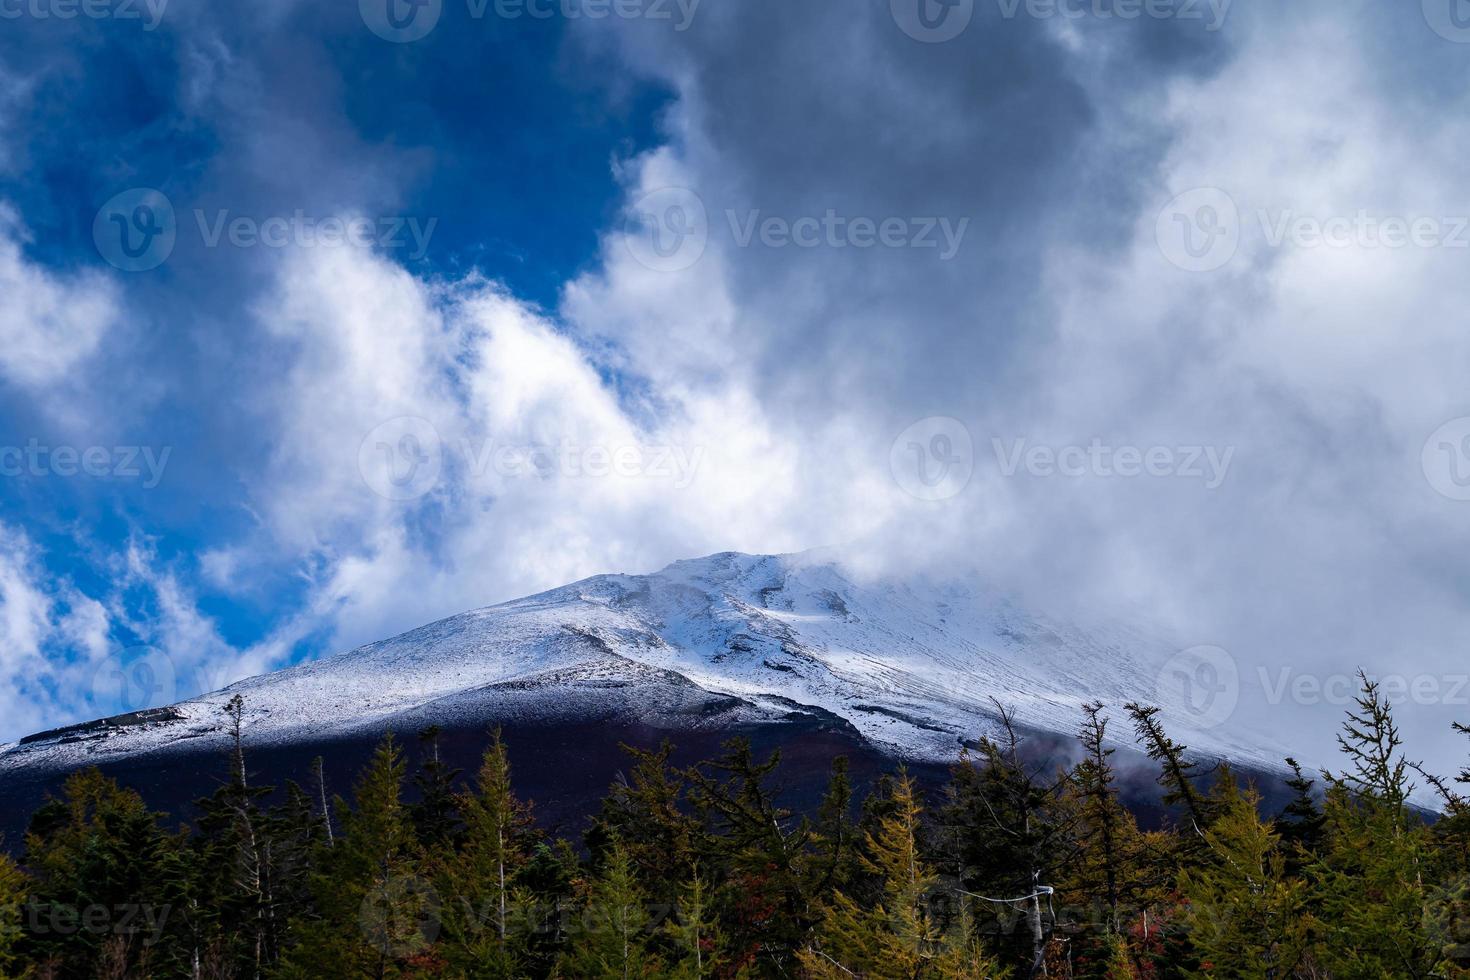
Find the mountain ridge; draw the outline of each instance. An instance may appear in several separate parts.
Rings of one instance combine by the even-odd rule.
[[[246,702],[245,733],[256,744],[277,745],[349,736],[414,723],[584,720],[601,716],[654,721],[674,731],[781,723],[795,716],[846,726],[883,755],[942,764],[980,736],[997,732],[997,706],[1004,704],[1027,729],[1071,735],[1087,702],[1169,701],[1171,690],[1159,681],[1179,647],[1131,627],[1109,624],[1084,628],[1028,612],[1003,593],[975,581],[924,577],[861,579],[821,552],[763,556],[725,552],[676,562],[651,575],[603,574],[523,598],[459,614],[322,660],[249,679],[188,701],[35,735],[0,749],[0,781],[15,773],[55,771],[223,742],[222,705],[237,694]],[[1199,754],[1279,772],[1281,752],[1204,718],[1188,704],[1163,703],[1165,724]]]

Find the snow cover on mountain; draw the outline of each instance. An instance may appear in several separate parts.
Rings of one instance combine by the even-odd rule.
[[[0,775],[29,768],[64,769],[138,753],[196,747],[223,738],[221,707],[236,693],[245,700],[247,736],[258,743],[304,741],[380,728],[401,718],[434,721],[567,716],[606,701],[690,725],[713,703],[737,706],[742,721],[774,720],[805,711],[837,715],[882,751],[904,758],[952,760],[964,741],[996,732],[996,700],[1028,728],[1068,734],[1076,731],[1083,704],[1097,699],[1117,709],[1132,699],[1162,704],[1170,732],[1199,752],[1275,771],[1279,755],[1256,744],[1184,702],[1167,678],[1179,647],[1122,627],[1083,629],[1034,616],[996,592],[971,584],[856,579],[817,555],[757,556],[728,553],[674,564],[654,575],[602,575],[544,593],[453,617],[322,661],[244,681],[222,691],[113,724],[82,726],[0,749]],[[1132,734],[1123,717],[1113,728],[1120,739]],[[722,725],[732,716],[726,708],[709,723]]]

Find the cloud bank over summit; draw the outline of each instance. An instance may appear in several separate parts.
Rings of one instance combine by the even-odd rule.
[[[0,193],[0,281],[13,283],[0,333],[0,445],[173,449],[160,482],[44,471],[5,478],[0,523],[0,739],[118,708],[108,676],[138,663],[168,663],[174,699],[470,609],[608,571],[642,572],[710,551],[776,553],[847,542],[857,571],[972,567],[1047,606],[1091,606],[1227,652],[1240,668],[1240,719],[1325,747],[1342,706],[1279,680],[1331,681],[1357,667],[1439,685],[1401,720],[1428,761],[1451,759],[1447,721],[1470,713],[1450,692],[1464,667],[1466,503],[1455,499],[1455,420],[1468,416],[1465,250],[1454,245],[1469,52],[1420,11],[1364,3],[1234,4],[1202,19],[976,2],[954,37],[926,40],[903,3],[701,3],[682,31],[657,18],[475,17],[451,2],[421,40],[385,42],[353,10],[281,1],[236,11],[173,1],[154,32],[120,23],[22,20],[0,45]],[[425,248],[247,244],[195,234],[196,215],[227,212],[263,227],[275,216],[439,219]],[[91,239],[97,208],[131,187],[154,187],[172,202],[178,241],[156,269],[131,273],[110,264]],[[1217,461],[1216,481],[1180,475],[1192,451]],[[1007,455],[1020,442],[1078,466]],[[56,123],[66,113],[100,120],[86,133]],[[1110,448],[1106,472],[1085,450]]]

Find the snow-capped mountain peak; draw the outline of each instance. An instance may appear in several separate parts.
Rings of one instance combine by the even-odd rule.
[[[996,701],[1008,706],[1024,727],[1060,733],[1075,732],[1084,703],[1168,702],[1170,685],[1158,682],[1178,648],[1134,629],[1115,626],[1084,628],[1032,614],[996,591],[964,580],[859,579],[817,554],[766,556],[724,553],[675,563],[652,575],[602,575],[522,599],[462,614],[320,661],[256,678],[173,707],[36,737],[0,752],[0,773],[20,768],[73,766],[222,737],[220,708],[235,694],[244,698],[249,736],[258,742],[289,742],[392,726],[400,718],[439,721],[595,711],[608,700],[631,698],[636,710],[687,724],[719,724],[706,707],[712,694],[738,707],[745,721],[809,710],[844,720],[872,745],[893,756],[934,760],[952,759],[965,741],[996,731]],[[1206,726],[1189,704],[1162,703],[1169,727],[1198,751],[1275,769],[1277,756],[1222,725]]]

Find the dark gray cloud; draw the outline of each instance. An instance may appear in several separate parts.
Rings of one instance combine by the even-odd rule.
[[[891,438],[925,415],[962,419],[976,444],[976,476],[966,492],[943,504],[896,515],[867,540],[890,560],[981,561],[997,579],[1047,601],[1092,605],[1167,625],[1186,643],[1229,648],[1244,678],[1239,720],[1283,730],[1327,759],[1342,697],[1313,695],[1313,683],[1339,684],[1359,666],[1421,683],[1403,702],[1418,749],[1447,765],[1458,751],[1447,722],[1470,714],[1462,684],[1464,507],[1439,492],[1420,455],[1432,431],[1470,410],[1459,383],[1470,347],[1460,334],[1464,249],[1451,235],[1465,209],[1450,172],[1468,134],[1456,117],[1469,47],[1440,37],[1420,10],[1367,4],[1227,7],[1221,31],[1180,18],[1003,17],[998,4],[978,2],[970,28],[949,43],[920,44],[895,27],[888,5],[760,4],[712,8],[685,34],[636,23],[618,36],[588,31],[589,45],[616,44],[626,63],[677,85],[683,103],[669,130],[681,165],[672,172],[700,194],[710,213],[711,250],[687,280],[717,261],[730,304],[730,343],[759,366],[744,377],[778,427],[799,445],[811,510],[850,504],[853,474],[884,468]],[[725,209],[796,219],[833,209],[851,218],[933,215],[972,219],[962,251],[949,263],[921,250],[741,246],[730,241]],[[1224,481],[1045,472],[1005,476],[991,440],[1050,449],[1090,445],[1230,453]],[[1190,272],[1165,205],[1194,188],[1223,188],[1239,244],[1220,268]],[[1378,231],[1427,218],[1423,244],[1384,248]],[[1323,245],[1309,230],[1347,223],[1346,239]],[[1203,223],[1197,192],[1185,218]],[[1281,695],[1282,674],[1306,686]]]

